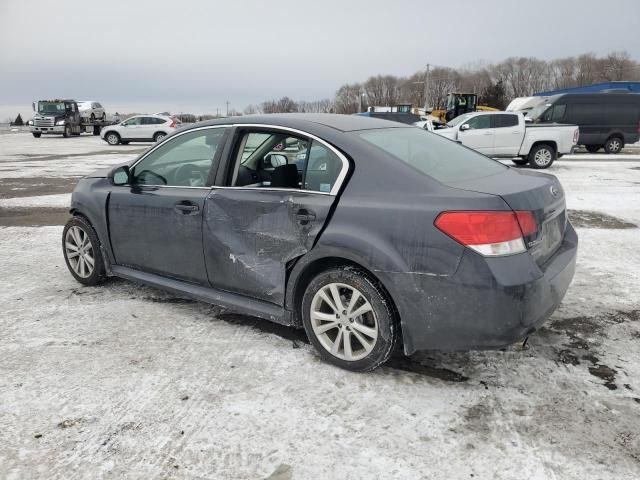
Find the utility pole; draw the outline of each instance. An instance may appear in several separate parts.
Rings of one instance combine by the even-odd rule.
[[[425,103],[424,108],[426,113],[427,108],[430,106],[429,103],[429,91],[430,69],[430,64],[426,64],[426,72],[425,76],[424,89]]]
[[[226,101],[226,115],[228,118],[229,114],[229,101]]]

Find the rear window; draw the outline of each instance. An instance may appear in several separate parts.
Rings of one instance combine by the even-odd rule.
[[[366,130],[354,133],[364,140],[388,153],[423,173],[444,184],[453,184],[500,173],[508,168],[500,163],[462,146],[453,141],[418,128],[392,128],[386,129]]]

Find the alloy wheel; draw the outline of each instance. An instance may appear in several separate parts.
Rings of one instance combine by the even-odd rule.
[[[88,278],[93,272],[95,264],[95,258],[91,241],[88,234],[81,228],[77,226],[72,226],[67,231],[65,241],[65,253],[71,267],[76,274],[82,278]]]
[[[535,154],[534,161],[537,165],[542,166],[548,165],[552,160],[552,154],[550,150],[546,149],[539,149]]]
[[[373,349],[378,338],[378,321],[371,305],[362,293],[352,286],[341,283],[330,283],[317,291],[312,300],[310,310],[310,318],[313,331],[320,344],[330,353],[337,358],[348,361],[357,361],[367,356]]]

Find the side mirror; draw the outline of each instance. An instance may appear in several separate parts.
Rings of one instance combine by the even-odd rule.
[[[525,116],[524,119],[525,123],[533,123],[533,119],[529,117]]]
[[[463,124],[460,128],[461,131],[465,131],[470,129],[470,128],[469,124]]]
[[[113,185],[120,186],[129,184],[131,179],[131,173],[129,167],[125,165],[125,166],[116,167],[109,173],[108,177],[110,181]]]
[[[32,110],[35,111],[36,111],[35,102],[32,102]]]

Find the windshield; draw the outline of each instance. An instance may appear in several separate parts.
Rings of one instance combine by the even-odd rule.
[[[433,178],[441,183],[449,185],[500,173],[509,168],[502,164],[446,138],[417,128],[392,128],[388,129],[365,130],[355,133],[361,138],[413,167],[420,172]]]
[[[40,101],[38,104],[38,112],[49,113],[56,113],[65,111],[65,106],[64,102],[53,102]]]
[[[553,105],[548,103],[544,103],[539,105],[538,105],[531,109],[527,114],[527,118],[529,118],[533,120],[531,121],[537,122],[545,111],[550,107]]]
[[[454,127],[458,125],[468,119],[472,117],[472,115],[468,114],[466,115],[461,115],[453,119],[447,123],[445,124],[450,127]]]

